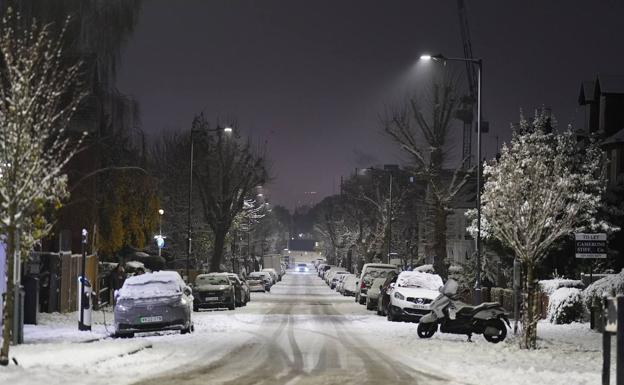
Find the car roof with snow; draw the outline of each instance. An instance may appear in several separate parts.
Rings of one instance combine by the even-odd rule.
[[[405,271],[400,273],[395,284],[399,287],[414,287],[423,288],[437,291],[442,285],[443,287],[443,282],[440,276],[436,274],[432,274],[418,271]]]

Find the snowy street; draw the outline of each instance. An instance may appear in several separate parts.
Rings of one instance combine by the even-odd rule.
[[[594,384],[600,381],[601,355],[601,335],[590,331],[587,324],[555,325],[541,322],[539,332],[541,349],[537,351],[520,351],[513,336],[497,345],[488,343],[480,336],[475,336],[473,343],[467,343],[465,337],[438,333],[431,340],[420,340],[416,334],[416,323],[392,323],[355,303],[352,297],[343,297],[332,291],[313,273],[288,272],[269,294],[255,293],[247,306],[233,311],[204,311],[193,314],[196,332],[186,336],[176,333],[152,333],[129,339],[106,338],[101,312],[95,313],[96,324],[92,333],[76,331],[75,319],[67,315],[48,316],[42,325],[26,327],[26,344],[13,348],[14,356],[21,365],[0,369],[0,383],[15,384],[60,384],[83,382],[93,384],[260,384],[264,383],[295,384],[499,384],[502,378],[508,384]],[[110,325],[112,314],[106,313],[106,320]]]

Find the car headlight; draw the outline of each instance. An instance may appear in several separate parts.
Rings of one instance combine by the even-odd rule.
[[[400,300],[405,300],[405,297],[399,292],[395,292],[394,297]]]
[[[184,306],[188,304],[188,302],[186,298],[182,297],[181,297],[180,301],[180,305],[183,305]]]

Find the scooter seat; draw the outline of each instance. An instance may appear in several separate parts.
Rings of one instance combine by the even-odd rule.
[[[467,313],[473,314],[478,312],[482,310],[493,308],[502,306],[497,302],[484,302],[479,305],[475,306],[471,306],[469,305],[463,306],[459,309],[457,313],[460,314],[469,314]]]

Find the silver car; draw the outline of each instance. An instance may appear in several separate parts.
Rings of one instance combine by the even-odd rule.
[[[115,336],[122,337],[132,337],[137,332],[169,330],[180,330],[182,334],[193,332],[193,324],[191,318],[193,303],[192,291],[185,283],[176,271],[159,271],[152,273],[147,273],[130,277],[125,281],[123,287],[115,292],[116,303],[114,309]]]

